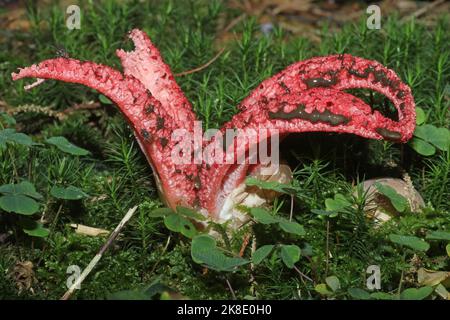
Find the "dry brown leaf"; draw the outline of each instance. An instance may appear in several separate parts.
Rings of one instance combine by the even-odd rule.
[[[272,10],[272,14],[276,15],[282,13],[297,13],[307,11],[311,9],[311,1],[299,0],[277,0],[279,1],[274,0],[272,1],[267,1],[269,4],[269,6],[274,6],[274,9]]]
[[[405,0],[401,0],[399,1],[395,1],[395,7],[400,10],[403,11],[412,11],[417,10],[418,6],[416,2],[417,1]]]
[[[425,286],[435,286],[439,284],[441,284],[445,287],[450,287],[450,272],[429,270],[424,268],[420,268],[417,272],[417,280],[420,285]]]
[[[32,286],[34,282],[35,284],[36,279],[34,274],[33,265],[32,261],[25,261],[23,262],[17,262],[12,271],[10,275],[13,280],[14,280],[19,291],[19,294],[25,290],[34,293]]]
[[[90,202],[99,202],[107,199],[109,197],[105,194],[104,194],[91,198]]]
[[[70,226],[75,229],[75,233],[83,235],[92,236],[98,236],[107,235],[111,232],[109,231],[104,229],[92,227],[87,226],[79,224],[71,224]]]
[[[441,284],[440,284],[436,286],[435,291],[438,295],[442,297],[443,299],[450,300],[450,294],[445,287]]]

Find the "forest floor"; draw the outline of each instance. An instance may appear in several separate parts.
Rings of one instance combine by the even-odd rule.
[[[419,4],[414,1],[382,1],[381,29],[369,30],[366,25],[365,3],[353,2],[339,6],[306,1],[293,8],[284,1],[263,1],[256,5],[251,1],[188,1],[181,7],[174,1],[81,1],[81,30],[66,29],[65,1],[23,6],[12,5],[0,9],[0,237],[0,299],[59,299],[64,293],[75,266],[83,270],[105,242],[106,235],[91,236],[75,232],[73,225],[77,224],[112,231],[131,207],[139,206],[138,210],[74,295],[76,299],[132,298],[252,299],[448,299],[450,279],[450,111],[450,49],[449,16],[439,14],[448,10],[448,3],[420,11],[431,2]],[[418,125],[413,143],[400,144],[335,134],[297,134],[282,151],[294,169],[294,193],[280,195],[269,210],[273,216],[289,218],[292,195],[294,220],[302,229],[288,233],[272,224],[259,224],[224,236],[217,246],[237,255],[245,242],[242,259],[255,259],[252,247],[261,248],[262,262],[253,266],[246,264],[228,271],[205,267],[192,261],[191,238],[167,229],[163,220],[153,216],[154,209],[161,207],[151,171],[130,130],[115,106],[97,92],[79,85],[48,81],[29,91],[23,89],[24,81],[12,82],[10,74],[19,68],[62,54],[121,68],[115,53],[117,48],[132,49],[132,44],[125,36],[135,26],[148,33],[175,74],[203,66],[223,49],[215,61],[199,71],[175,78],[206,128],[218,128],[236,113],[238,103],[263,80],[297,61],[320,55],[346,53],[377,61],[394,70],[411,87],[417,107]],[[378,225],[367,215],[367,194],[361,193],[360,181],[381,177],[398,178],[418,190],[425,204],[418,210],[405,198],[389,189],[383,195],[392,206],[385,210],[392,218]],[[355,89],[353,93],[384,114],[393,114],[392,105],[381,95]],[[370,291],[366,285],[370,265],[380,269],[381,290]],[[292,254],[295,266],[286,261],[286,255]]]

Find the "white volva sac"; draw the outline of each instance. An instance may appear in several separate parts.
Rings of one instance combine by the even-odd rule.
[[[219,214],[219,221],[223,222],[231,220],[233,225],[232,226],[237,228],[248,220],[249,216],[236,208],[237,206],[242,205],[246,207],[260,207],[268,204],[273,201],[278,194],[275,191],[263,190],[255,186],[247,186],[244,181],[228,195]],[[262,181],[272,181],[287,184],[292,181],[292,172],[289,166],[284,164],[276,166],[269,165],[265,167],[261,166],[250,175]]]

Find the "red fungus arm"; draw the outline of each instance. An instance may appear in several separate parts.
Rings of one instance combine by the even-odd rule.
[[[294,64],[270,79],[266,80],[245,99],[240,105],[242,111],[233,117],[231,121],[225,125],[222,132],[227,128],[238,128],[242,129],[255,128],[276,129],[281,136],[296,132],[331,132],[355,134],[366,138],[391,140],[397,142],[405,142],[410,139],[415,127],[415,105],[409,87],[402,83],[394,72],[376,62],[345,55],[315,58]],[[243,181],[249,168],[247,164],[239,165],[221,164],[203,168],[201,175],[202,187],[200,194],[201,205],[214,215],[218,216],[226,196]],[[393,102],[399,113],[399,121],[397,122],[383,116],[377,111],[372,111],[370,107],[361,100],[340,90],[353,88],[369,88],[382,93]],[[249,144],[243,150],[248,151]],[[214,140],[211,144],[218,143]]]
[[[260,109],[258,113],[248,109],[234,116],[232,120],[225,125],[222,132],[228,129],[240,129],[245,130],[254,129],[256,133],[263,128],[262,135],[258,135],[257,140],[252,142],[258,143],[276,133],[283,137],[290,133],[313,132],[330,132],[355,134],[367,138],[378,139],[377,127],[381,120],[384,125],[389,127],[393,126],[394,121],[384,118],[377,112],[372,113],[371,108],[361,100],[347,93],[331,89],[315,89],[306,90],[300,94],[285,95],[278,98],[266,101],[260,105]],[[204,167],[201,174],[202,180],[202,189],[200,195],[201,203],[209,211],[219,215],[223,202],[229,193],[239,185],[246,178],[248,169],[252,167],[247,164],[236,165],[228,164],[214,164],[208,168]],[[250,141],[243,140],[247,144],[239,152],[247,152],[250,147]],[[231,149],[227,152],[235,152],[234,158],[238,158],[237,150]],[[214,140],[211,144],[220,143],[220,140]],[[227,154],[224,154],[224,162]]]
[[[173,164],[171,156],[171,148],[175,143],[171,138],[172,131],[178,128],[178,124],[169,116],[159,101],[152,97],[138,80],[129,76],[124,76],[118,71],[109,67],[89,62],[82,62],[74,59],[58,58],[44,61],[39,64],[22,69],[17,73],[12,74],[13,80],[29,78],[54,79],[69,82],[82,84],[100,92],[115,102],[132,127],[142,149],[154,171],[158,186],[170,207],[174,208],[178,205],[192,206],[196,198],[196,193],[193,182],[186,179],[185,175],[194,175],[197,171],[196,166],[188,164]]]
[[[406,142],[411,138],[415,127],[415,104],[409,87],[403,83],[396,73],[378,62],[352,56],[348,54],[313,58],[293,64],[274,76],[264,81],[244,99],[240,105],[241,110],[251,110],[255,113],[259,113],[262,102],[272,99],[279,99],[284,96],[300,93],[306,90],[315,88],[320,89],[329,89],[344,90],[362,88],[374,90],[384,95],[391,101],[398,111],[398,123],[393,123],[378,117],[378,127],[382,129],[384,124],[390,124],[385,130],[396,131],[402,136],[395,140],[399,142]],[[391,139],[378,131],[373,138],[384,139]]]
[[[186,128],[192,130],[196,117],[189,102],[175,80],[169,66],[165,64],[159,51],[153,44],[145,32],[134,28],[129,34],[130,39],[135,43],[135,50],[128,52],[121,49],[117,50],[116,54],[121,60],[125,75],[131,75],[140,81],[145,87],[162,105],[170,116],[179,124],[179,128]]]

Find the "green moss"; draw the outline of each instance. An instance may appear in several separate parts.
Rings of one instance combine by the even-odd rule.
[[[131,206],[142,204],[138,212],[74,296],[79,299],[102,299],[117,291],[145,286],[157,279],[187,297],[203,299],[232,297],[225,282],[229,280],[239,299],[250,295],[265,299],[320,298],[313,284],[282,264],[276,253],[253,270],[243,267],[232,274],[221,274],[195,264],[190,257],[190,241],[177,234],[170,233],[159,220],[149,217],[150,210],[160,206],[151,172],[130,131],[113,105],[102,104],[99,109],[76,112],[61,121],[38,112],[16,114],[17,128],[41,142],[51,136],[64,136],[77,145],[91,151],[91,156],[78,158],[45,146],[8,146],[7,152],[0,151],[0,185],[29,179],[44,196],[40,210],[53,228],[46,240],[33,239],[23,234],[14,217],[0,211],[0,235],[10,234],[0,245],[0,298],[57,299],[66,291],[67,267],[74,265],[84,268],[104,243],[105,238],[76,235],[67,224],[76,223],[112,230]],[[28,31],[10,31],[0,43],[0,96],[11,107],[33,104],[61,112],[76,104],[99,100],[98,93],[82,86],[50,81],[29,92],[22,90],[24,81],[12,82],[9,74],[18,68],[56,55],[56,46],[64,46],[69,55],[84,60],[90,60],[120,68],[115,52],[117,48],[131,49],[132,45],[124,35],[136,26],[148,32],[175,73],[198,67],[212,58],[220,46],[226,46],[225,53],[206,69],[177,79],[206,128],[219,127],[237,112],[237,104],[264,79],[296,61],[319,55],[344,52],[379,61],[393,69],[411,86],[416,102],[427,113],[427,123],[449,128],[448,87],[450,75],[448,17],[442,17],[433,29],[415,21],[401,25],[395,16],[385,19],[382,30],[366,30],[364,21],[346,25],[337,33],[322,31],[320,45],[289,34],[278,28],[269,36],[262,35],[254,19],[248,18],[235,27],[236,37],[228,43],[216,43],[218,21],[221,14],[237,15],[219,1],[190,1],[185,5],[176,7],[175,2],[145,1],[105,1],[81,1],[83,18],[81,30],[69,31],[64,26],[64,8],[57,4],[43,8],[29,8],[28,15],[31,25]],[[341,135],[303,134],[286,143],[286,158],[296,166],[294,185],[298,188],[294,213],[295,219],[305,227],[307,234],[302,240],[260,225],[255,228],[257,244],[293,243],[312,250],[296,264],[299,270],[319,283],[332,274],[339,278],[344,289],[337,297],[347,298],[346,289],[352,287],[365,288],[366,267],[374,263],[381,267],[383,291],[397,291],[402,272],[412,267],[411,259],[415,253],[389,243],[388,236],[392,232],[423,237],[428,230],[449,230],[450,161],[448,152],[440,152],[427,159],[421,157],[408,146]],[[399,176],[406,169],[427,203],[427,211],[421,214],[405,214],[379,228],[374,228],[365,218],[361,208],[364,196],[354,199],[355,209],[328,220],[313,213],[311,209],[323,209],[325,200],[340,192],[351,198],[351,185],[359,179],[384,175]],[[36,281],[30,290],[19,293],[11,272],[19,261],[32,261]],[[417,253],[424,267],[439,270],[449,270],[443,243],[434,243],[428,253]],[[52,198],[49,192],[54,184],[75,185],[91,196],[86,200],[68,202]],[[290,197],[282,196],[276,201],[277,214],[289,216]],[[246,232],[242,230],[230,236],[230,249],[238,253]],[[381,96],[375,95],[373,108],[388,113],[392,111]],[[403,286],[415,285],[404,278]],[[332,254],[327,260],[326,246]],[[363,92],[354,92],[365,100]],[[257,284],[249,283],[253,276]]]

